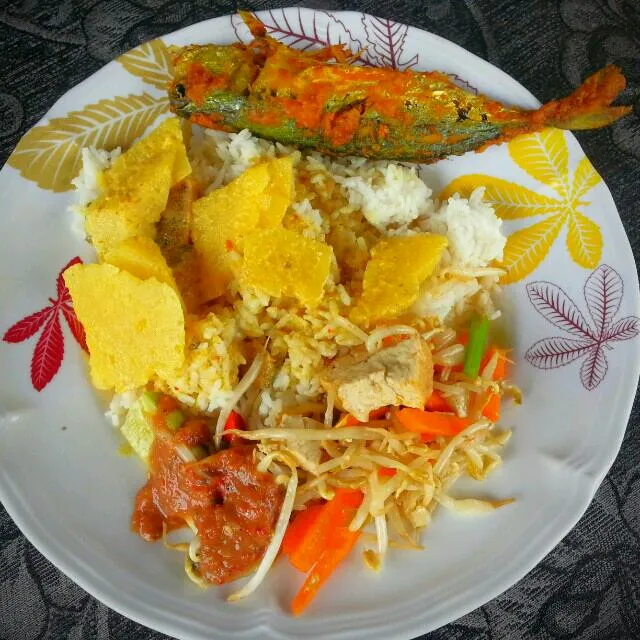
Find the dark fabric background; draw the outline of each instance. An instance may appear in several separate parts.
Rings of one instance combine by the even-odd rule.
[[[442,35],[504,69],[543,101],[568,93],[586,75],[610,61],[620,64],[630,82],[624,100],[635,105],[634,115],[612,128],[578,136],[584,149],[612,191],[638,260],[640,245],[640,0],[362,0],[350,3],[343,0],[313,0],[302,5],[325,9],[355,9],[405,22]],[[463,618],[422,638],[427,640],[538,639],[623,640],[640,637],[640,415],[637,401],[619,457],[580,523],[527,577],[496,599]],[[19,139],[62,94],[120,53],[140,43],[195,22],[236,11],[238,3],[208,0],[26,0],[18,1],[0,0],[0,165],[4,162]],[[59,572],[28,543],[0,505],[0,640],[165,639],[162,635],[131,622],[94,600]],[[292,3],[248,1],[240,7],[258,10]]]

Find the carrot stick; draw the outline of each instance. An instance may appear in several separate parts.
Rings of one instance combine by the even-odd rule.
[[[425,409],[429,411],[451,412],[451,408],[443,396],[437,391],[433,391],[426,404]]]
[[[397,412],[396,416],[401,426],[408,431],[424,434],[451,436],[455,435],[463,430],[471,424],[471,420],[467,418],[461,418],[452,413],[429,411],[423,411],[419,409],[411,408],[404,408]]]
[[[359,506],[363,498],[361,491],[357,490],[338,488],[333,499],[322,506],[322,510],[317,518],[297,547],[289,556],[289,560],[294,567],[304,572],[308,572],[319,558],[320,554],[330,537],[333,530],[341,526],[347,527],[353,517],[355,511]]]
[[[499,395],[495,393],[491,393],[484,407],[482,412],[483,416],[493,422],[497,422],[500,417],[501,399]]]
[[[296,616],[300,615],[313,599],[322,586],[351,551],[360,536],[360,531],[351,532],[346,524],[332,530],[327,546],[323,549],[317,561],[306,578],[301,588],[293,599],[291,606],[292,613]]]
[[[315,565],[307,577],[301,588],[292,601],[291,609],[293,614],[299,616],[313,599],[321,587],[350,552],[359,538],[360,531],[352,532],[346,527],[341,527],[333,532],[331,545],[324,549]]]
[[[359,425],[364,424],[358,420],[353,416],[351,414],[345,413],[340,419],[336,425],[336,428],[340,427],[349,426],[355,426]],[[368,419],[369,421],[384,418],[389,408],[385,406],[377,409],[372,410],[369,414]]]
[[[378,469],[378,476],[381,477],[391,477],[395,476],[396,472],[396,469],[392,468],[385,467]]]
[[[285,555],[289,556],[295,552],[308,534],[310,530],[315,524],[322,511],[324,504],[315,504],[296,514],[287,528],[282,544],[282,550]]]
[[[502,380],[506,378],[506,371],[507,365],[506,350],[492,347],[483,365],[484,367],[488,363],[493,356],[496,351],[498,353],[498,357],[496,365],[493,376],[493,380]]]

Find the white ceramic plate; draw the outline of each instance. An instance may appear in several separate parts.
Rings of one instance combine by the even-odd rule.
[[[166,110],[162,87],[167,77],[165,44],[228,43],[247,38],[246,28],[235,18],[223,17],[197,24],[142,46],[108,65],[62,97],[42,122],[24,137],[0,175],[0,266],[0,328],[5,337],[0,347],[0,498],[23,532],[43,554],[90,593],[120,612],[144,624],[180,638],[408,638],[443,625],[491,599],[521,578],[565,535],[583,513],[619,449],[636,388],[640,363],[638,279],[630,248],[611,195],[572,135],[556,132],[531,137],[526,148],[507,145],[439,163],[424,170],[425,178],[437,192],[458,177],[479,174],[508,181],[501,194],[501,215],[513,218],[517,201],[520,217],[506,222],[509,239],[510,284],[505,289],[505,307],[515,346],[515,379],[525,393],[524,407],[505,411],[503,421],[515,434],[506,450],[504,467],[485,483],[460,485],[456,492],[517,498],[515,504],[485,517],[461,517],[440,511],[424,538],[426,552],[393,552],[381,576],[370,573],[356,557],[334,577],[303,619],[289,617],[286,608],[301,578],[281,562],[255,597],[234,606],[224,602],[225,588],[201,591],[185,578],[178,555],[136,538],[128,526],[135,491],[144,481],[144,469],[133,459],[119,456],[119,439],[103,418],[104,402],[89,385],[84,355],[70,330],[75,320],[63,287],[56,289],[57,274],[74,257],[91,260],[92,250],[71,233],[69,180],[77,171],[81,145],[126,146]],[[524,107],[536,107],[537,100],[513,79],[450,42],[420,30],[358,13],[329,13],[293,8],[260,14],[273,36],[300,47],[344,41],[356,50],[366,45],[368,62],[450,72],[491,97]]]

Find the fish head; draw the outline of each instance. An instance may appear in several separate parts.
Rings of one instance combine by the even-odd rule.
[[[240,44],[226,45],[192,45],[180,48],[172,48],[173,77],[168,89],[171,109],[174,113],[187,118],[196,110],[212,100],[218,101],[226,96],[230,99],[249,95],[252,85],[264,62],[266,52],[257,40],[249,45]]]

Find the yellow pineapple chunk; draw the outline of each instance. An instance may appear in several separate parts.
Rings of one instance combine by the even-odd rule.
[[[182,138],[179,121],[175,117],[166,120],[148,135],[115,160],[110,168],[104,171],[101,177],[102,195],[87,207],[85,228],[99,255],[103,256],[111,247],[132,236],[155,236],[155,225],[166,206],[170,188],[191,172]]]
[[[266,198],[264,211],[261,211],[259,225],[264,228],[269,228],[279,226],[287,209],[290,205],[294,198],[294,182],[293,163],[290,156],[280,158],[267,162],[270,180],[269,185],[265,193]]]
[[[184,313],[178,294],[168,285],[153,278],[142,280],[109,264],[77,264],[64,271],[64,279],[70,293],[76,314],[86,333],[91,377],[94,385],[100,389],[112,389],[118,393],[144,385],[156,374],[165,377],[173,374],[184,362],[185,337]]]
[[[172,156],[170,185],[177,183],[191,173],[191,169],[184,144],[179,119],[173,117],[165,120],[154,129],[146,136],[134,144],[124,153],[115,159],[112,165],[103,175],[103,182],[105,190],[118,191],[124,186],[129,188],[138,182],[135,172],[138,167],[147,167],[153,164],[158,155],[169,152]]]
[[[110,187],[104,191],[102,196],[88,206],[85,223],[85,229],[99,256],[102,257],[112,247],[133,236],[155,237],[155,225],[167,203],[175,152],[171,151],[157,156],[151,165],[143,166],[134,169],[136,174],[124,179],[117,187]],[[104,175],[105,181],[109,170]]]
[[[245,239],[255,228],[269,228],[278,226],[293,198],[294,188],[293,164],[291,158],[285,157],[258,164],[248,169],[229,184],[213,191],[194,203],[191,236],[200,261],[201,288],[204,298],[211,299],[220,296],[239,271]]]
[[[325,284],[329,276],[332,259],[332,248],[327,244],[301,236],[294,232],[283,228],[276,228],[255,231],[246,237],[244,248],[244,257],[241,280],[245,286],[250,286],[271,296],[296,296],[305,306],[314,306],[320,302]]]
[[[411,236],[395,236],[384,239],[374,246],[371,252],[371,257],[365,269],[362,294],[351,313],[351,319],[355,322],[365,325],[371,322],[396,316],[412,305],[418,297],[421,283],[433,273],[448,243],[445,236],[425,233]]]
[[[104,257],[104,261],[143,280],[153,277],[177,290],[173,274],[157,244],[149,237],[133,237],[125,240],[108,251]]]
[[[233,276],[239,259],[238,252],[242,250],[245,237],[257,227],[264,200],[264,195],[269,183],[269,172],[266,164],[260,164],[250,168],[226,186],[215,190],[194,203],[192,219],[192,239],[201,264],[201,287],[203,295],[208,298],[214,298],[222,294]]]

